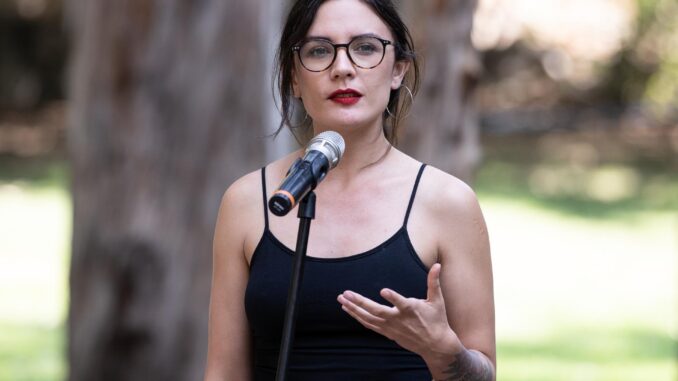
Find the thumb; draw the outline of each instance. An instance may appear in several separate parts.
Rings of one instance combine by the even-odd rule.
[[[441,266],[438,262],[431,267],[431,268],[428,274],[427,281],[427,300],[431,302],[438,301],[443,299],[442,292],[440,284],[440,276]]]

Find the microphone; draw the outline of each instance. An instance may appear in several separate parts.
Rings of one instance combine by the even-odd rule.
[[[312,138],[308,144],[303,158],[297,158],[288,171],[285,178],[269,200],[268,206],[272,213],[278,216],[283,216],[293,209],[299,201],[322,181],[330,170],[336,167],[345,150],[345,142],[339,133],[332,131],[325,131]]]

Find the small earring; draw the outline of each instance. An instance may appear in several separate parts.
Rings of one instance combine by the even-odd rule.
[[[388,107],[387,105],[386,110],[387,114],[391,117],[395,119],[396,118],[394,114],[392,113]]]
[[[289,119],[290,126],[291,128],[298,129],[304,127],[308,120],[310,119],[308,114],[304,108],[299,109],[295,110],[294,115],[295,117],[290,120]],[[298,119],[298,115],[302,110],[304,115],[303,119],[299,120]],[[292,126],[292,121],[293,120],[296,120],[296,124],[295,122]]]

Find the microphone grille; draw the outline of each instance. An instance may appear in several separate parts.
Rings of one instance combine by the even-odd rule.
[[[344,140],[340,134],[334,131],[324,131],[312,138],[307,146],[306,152],[313,150],[319,150],[325,152],[332,168],[336,167],[345,150],[345,144]]]

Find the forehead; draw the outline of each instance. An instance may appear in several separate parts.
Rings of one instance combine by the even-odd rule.
[[[392,39],[389,27],[374,11],[370,6],[360,0],[328,0],[321,5],[316,14],[313,22],[307,33],[307,36],[322,37],[326,37],[336,42],[346,41],[355,36],[367,34],[373,34],[383,38]]]

